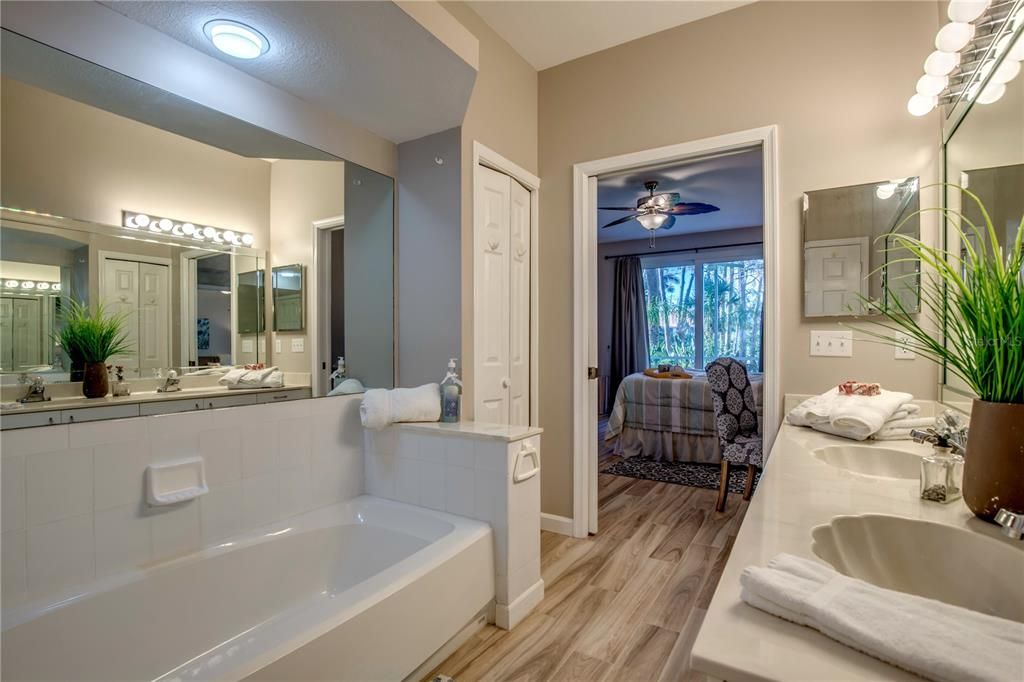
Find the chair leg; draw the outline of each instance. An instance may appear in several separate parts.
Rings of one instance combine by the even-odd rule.
[[[716,502],[716,511],[721,512],[725,510],[726,503],[729,469],[729,464],[728,460],[722,459],[720,473],[720,484],[717,501]]]
[[[756,473],[756,467],[751,464],[747,464],[747,477],[745,487],[742,498],[744,500],[749,500],[752,494],[754,481]]]

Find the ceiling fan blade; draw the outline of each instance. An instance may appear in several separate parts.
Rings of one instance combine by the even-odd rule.
[[[613,206],[598,206],[599,210],[605,210],[626,211],[630,211],[634,212],[637,210],[633,207]]]
[[[674,215],[695,215],[719,211],[720,209],[716,206],[709,204],[697,202],[691,203],[678,203],[664,212]]]
[[[614,226],[635,219],[635,216],[627,216],[620,218],[605,225],[600,229],[602,229]]]
[[[666,221],[659,229],[667,230],[672,228],[676,221],[676,216],[669,214]]]

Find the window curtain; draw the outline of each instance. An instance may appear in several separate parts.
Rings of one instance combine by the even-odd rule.
[[[615,395],[623,378],[646,368],[648,363],[648,329],[642,267],[640,258],[633,256],[619,258],[615,260],[611,355],[607,411],[613,405]]]

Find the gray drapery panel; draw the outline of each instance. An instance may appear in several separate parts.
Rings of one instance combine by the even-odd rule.
[[[648,363],[648,330],[641,258],[633,256],[619,258],[615,260],[611,356],[606,412],[610,408],[619,385],[623,378],[646,368]]]

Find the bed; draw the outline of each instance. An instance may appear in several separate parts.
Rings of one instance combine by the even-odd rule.
[[[708,463],[721,463],[721,449],[716,429],[711,391],[703,371],[687,370],[694,377],[690,379],[655,379],[640,373],[627,376],[618,388],[605,434],[605,441],[613,445],[615,454],[625,457],[646,456],[657,460]],[[751,373],[750,377],[755,399],[759,421],[763,418],[763,375]]]

